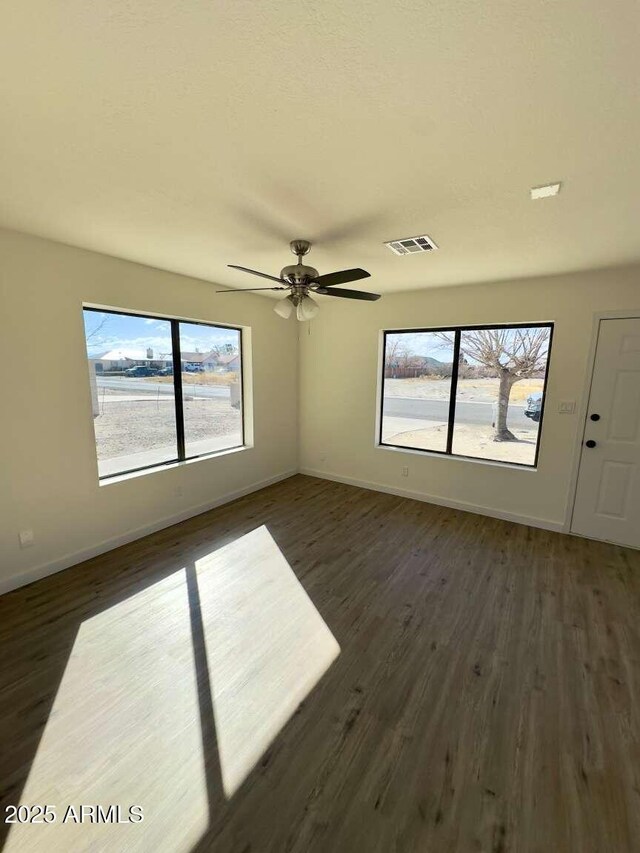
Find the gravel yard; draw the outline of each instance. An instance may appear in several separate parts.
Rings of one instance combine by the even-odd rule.
[[[124,400],[110,401],[109,397],[117,395],[101,394],[100,413],[94,420],[97,448],[99,461],[125,455],[129,455],[166,447],[175,448],[175,413],[172,395],[145,400],[128,401]],[[228,399],[205,399],[185,400],[184,406],[186,442],[193,442],[214,437],[230,436],[229,446],[239,443],[242,431],[241,413],[230,406]]]
[[[519,464],[534,465],[535,456],[537,429],[528,430],[515,428],[511,430],[518,440],[514,442],[494,442],[492,438],[493,430],[486,426],[466,424],[457,424],[454,433],[453,454],[469,456]],[[443,450],[446,445],[447,425],[440,425],[401,433],[384,438],[387,443],[421,449]]]
[[[385,397],[406,397],[430,399],[445,399],[449,397],[450,387],[450,379],[423,378],[421,379],[385,379]],[[494,378],[486,379],[460,379],[458,383],[458,398],[471,401],[495,402],[497,398],[499,380]],[[510,402],[522,402],[534,391],[542,391],[544,383],[542,379],[529,379],[513,384],[510,397]]]

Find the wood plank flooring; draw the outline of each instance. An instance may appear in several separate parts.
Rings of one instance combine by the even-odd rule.
[[[435,851],[623,853],[640,850],[640,553],[303,476],[298,476],[0,598],[0,797],[4,821],[6,804],[53,804],[57,821],[48,825],[0,826],[6,851],[217,851],[221,853],[379,853]],[[87,822],[61,822],[67,807],[120,805],[123,821],[134,803],[145,810],[142,823]]]

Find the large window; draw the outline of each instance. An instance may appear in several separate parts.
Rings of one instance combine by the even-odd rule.
[[[93,408],[94,426],[100,478],[193,458],[243,445],[242,372],[241,330],[233,328],[88,308],[83,311]]]
[[[385,332],[379,443],[383,446],[419,450],[528,466],[537,465],[546,388],[553,324],[463,327]]]

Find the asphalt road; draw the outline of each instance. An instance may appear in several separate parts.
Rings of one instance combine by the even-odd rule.
[[[448,400],[427,400],[410,397],[387,397],[385,401],[384,413],[389,416],[431,421],[447,421],[449,406]],[[156,382],[152,379],[121,377],[97,377],[97,388],[155,394],[173,394],[173,384]],[[489,402],[465,401],[459,400],[456,405],[456,421],[460,423],[490,425],[493,420],[493,404]],[[183,384],[184,393],[202,397],[228,398],[230,394],[229,386]],[[534,427],[533,422],[524,416],[524,406],[511,404],[509,408],[508,424],[514,427]]]
[[[396,397],[385,397],[384,414],[393,417],[413,418],[421,420],[448,421],[449,404],[448,400],[425,400],[416,398]],[[488,402],[464,401],[458,400],[456,406],[456,422],[472,424],[489,425],[493,422],[493,404]],[[524,416],[524,406],[510,404],[507,421],[510,426],[519,428],[524,427],[533,428],[536,424]]]
[[[155,381],[151,378],[150,379],[130,377],[96,377],[97,387],[126,392],[133,391],[141,393],[162,394],[173,395],[173,384],[169,382],[164,383]],[[229,386],[207,385],[195,385],[183,383],[183,393],[199,397],[220,397],[227,398],[231,395]]]

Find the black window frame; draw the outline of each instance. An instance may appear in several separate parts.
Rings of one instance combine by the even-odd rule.
[[[537,468],[543,427],[554,330],[554,322],[532,322],[528,323],[494,324],[395,329],[383,330],[382,367],[380,398],[378,441],[379,447],[429,454],[434,454],[451,458],[475,461],[482,461],[531,469]],[[532,464],[454,453],[452,450],[454,434],[459,367],[460,341],[463,332],[470,331],[520,328],[548,328],[550,332],[543,386],[541,411],[534,460]],[[387,341],[387,335],[426,333],[430,332],[450,332],[454,334],[454,342],[452,371],[450,391],[446,450],[433,450],[389,443],[382,440],[382,435],[384,412],[384,399]]]
[[[162,321],[170,323],[172,346],[172,364],[176,429],[176,444],[177,456],[162,462],[131,468],[116,472],[98,476],[99,481],[112,479],[129,474],[161,468],[179,463],[208,457],[221,453],[246,447],[246,438],[244,392],[243,328],[234,325],[140,313],[141,312],[82,305],[83,317],[85,311],[100,314],[110,314]],[[227,447],[222,450],[187,456],[186,451],[181,354],[180,341],[180,324],[193,325],[233,330],[239,332],[241,437],[241,443]]]

